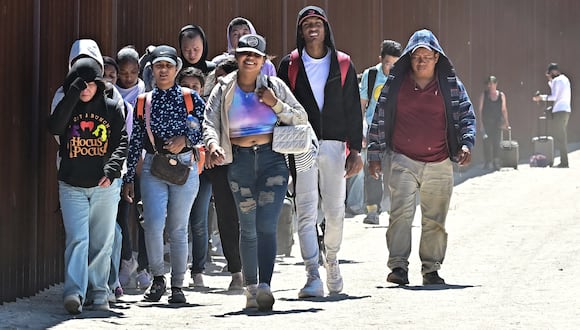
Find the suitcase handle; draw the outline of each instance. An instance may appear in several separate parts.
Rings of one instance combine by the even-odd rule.
[[[504,138],[504,134],[503,136],[504,130],[507,130],[508,132],[508,141],[512,142],[511,130],[512,132],[511,127],[512,126],[508,126],[507,129],[501,129],[500,136],[500,138],[503,142]]]

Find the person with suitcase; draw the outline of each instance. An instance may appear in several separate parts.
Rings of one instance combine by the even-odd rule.
[[[508,115],[505,94],[501,91],[497,89],[497,78],[493,75],[486,78],[486,89],[480,94],[479,104],[477,114],[479,129],[483,137],[484,143],[484,169],[498,169],[499,165],[498,153],[500,146],[500,140],[501,130],[509,127]]]
[[[547,70],[546,75],[551,92],[550,94],[542,94],[536,95],[531,99],[536,102],[543,101],[553,101],[552,112],[548,116],[552,118],[551,129],[551,134],[554,138],[555,142],[555,147],[560,151],[560,163],[554,167],[565,168],[569,167],[567,147],[567,126],[571,110],[571,87],[569,79],[561,72],[557,63],[550,63]]]

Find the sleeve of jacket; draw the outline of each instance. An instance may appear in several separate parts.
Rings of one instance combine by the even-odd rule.
[[[345,110],[347,125],[347,137],[350,149],[361,151],[362,145],[362,136],[363,128],[361,107],[359,89],[357,76],[355,68],[351,61],[350,65],[343,88],[343,99]]]
[[[385,145],[385,109],[387,101],[386,95],[388,90],[388,81],[383,87],[376,106],[372,121],[369,125],[369,128],[367,138],[367,161],[381,161],[380,155]]]
[[[111,155],[104,166],[104,175],[112,181],[116,178],[119,178],[121,174],[121,170],[127,156],[128,148],[128,140],[124,112],[124,106],[122,102],[115,102],[111,100],[106,100],[108,107],[114,108],[111,126],[111,135],[110,144]]]
[[[80,100],[80,96],[81,90],[74,84],[69,87],[64,96],[58,103],[51,114],[48,121],[48,128],[50,133],[54,135],[60,135],[64,134],[67,126],[72,116],[73,110]]]
[[[474,111],[472,103],[464,86],[458,78],[459,98],[459,116],[458,120],[459,130],[458,129],[460,148],[462,145],[466,145],[472,151],[475,143],[476,125],[476,120]]]
[[[281,122],[290,125],[308,124],[308,115],[303,107],[296,99],[288,86],[280,79],[276,77],[268,77],[272,83],[272,87],[278,99],[278,101],[272,108]]]
[[[209,147],[211,143],[215,143],[219,146],[220,145],[221,121],[221,102],[223,89],[223,85],[220,81],[214,86],[206,104],[204,115],[203,136],[204,144]]]

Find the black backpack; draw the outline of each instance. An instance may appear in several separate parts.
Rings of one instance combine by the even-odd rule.
[[[368,103],[367,104],[367,108],[370,103],[372,96],[375,82],[378,71],[376,67],[373,67],[369,69],[368,75],[367,94]]]

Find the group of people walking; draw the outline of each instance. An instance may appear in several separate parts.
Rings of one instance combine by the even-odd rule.
[[[419,248],[424,285],[445,284],[438,272],[444,260],[447,242],[445,223],[453,186],[453,163],[468,165],[475,140],[475,114],[466,90],[434,34],[428,30],[415,31],[403,51],[400,44],[389,39],[381,44],[380,64],[365,70],[360,86],[350,56],[336,49],[330,21],[322,8],[308,5],[298,13],[296,24],[296,49],[281,59],[277,70],[269,59],[266,41],[246,18],[234,18],[227,27],[228,51],[208,61],[207,39],[201,27],[187,24],[179,33],[179,49],[164,45],[149,47],[141,58],[130,45],[121,49],[114,59],[101,56],[98,45],[90,39],[77,40],[71,50],[69,71],[54,98],[48,129],[59,141],[58,170],[60,204],[66,232],[64,306],[70,314],[79,314],[85,305],[97,310],[108,310],[111,295],[119,296],[132,273],[137,271],[139,288],[145,289],[144,300],[158,302],[170,287],[169,303],[186,303],[183,287],[190,252],[192,286],[203,286],[203,272],[208,252],[207,213],[212,195],[215,203],[223,251],[232,277],[228,290],[245,290],[245,307],[271,311],[275,302],[271,287],[276,254],[276,229],[289,181],[293,180],[300,252],[305,264],[306,282],[297,294],[300,298],[325,296],[325,287],[319,268],[320,249],[317,230],[320,209],[325,223],[323,254],[327,292],[338,293],[345,288],[339,261],[344,222],[347,179],[366,169],[365,185],[381,193],[369,198],[367,222],[377,224],[380,210],[390,213],[387,241],[389,252],[387,281],[401,285],[408,284],[409,257],[411,250],[411,226],[418,202],[421,208],[421,242]],[[313,161],[290,177],[288,156],[272,150],[273,130],[278,125],[310,125],[317,138],[308,154]],[[138,259],[133,258],[127,221],[129,210],[141,201],[142,213]],[[186,165],[183,183],[159,175],[159,161],[167,166]],[[164,231],[169,239],[171,275],[167,285],[164,258]],[[188,232],[191,228],[193,250],[188,252]],[[375,71],[373,84],[368,83],[371,69]]]

